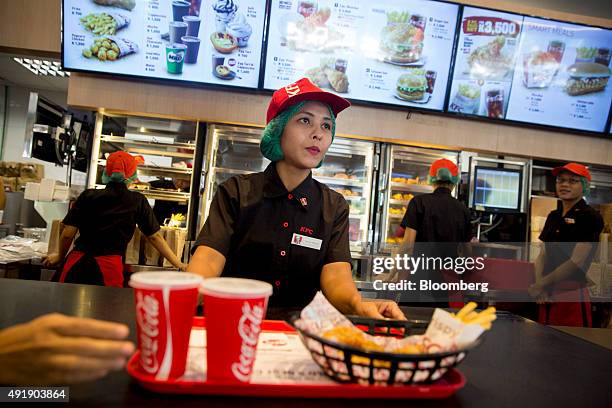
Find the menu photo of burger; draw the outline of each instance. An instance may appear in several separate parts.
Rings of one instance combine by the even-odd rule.
[[[395,97],[400,100],[424,104],[428,103],[432,96],[435,83],[436,75],[436,71],[428,71],[424,69],[414,68],[416,69],[409,69],[404,73],[399,76],[396,86]]]
[[[591,62],[578,62],[566,68],[569,76],[565,88],[568,95],[575,96],[604,91],[608,83],[612,71],[606,66],[602,64]]]
[[[426,63],[423,55],[424,43],[424,35],[426,24],[426,19],[424,16],[407,12],[394,12],[387,13],[387,25],[381,30],[380,48],[384,56],[383,61],[396,65],[405,66],[422,66]]]

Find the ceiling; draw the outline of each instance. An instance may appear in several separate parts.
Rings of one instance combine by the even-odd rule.
[[[49,90],[59,92],[67,92],[68,88],[68,77],[63,77],[46,76],[36,75],[12,59],[15,57],[25,57],[15,54],[8,54],[0,53],[0,84],[15,85],[27,88],[45,90]],[[30,55],[24,58],[35,59]],[[54,59],[44,58],[48,60],[59,61]]]

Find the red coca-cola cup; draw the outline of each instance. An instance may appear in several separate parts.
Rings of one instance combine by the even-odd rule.
[[[137,325],[138,347],[140,351],[140,369],[159,380],[165,380],[179,378],[184,374],[185,369],[193,318],[196,309],[198,296],[198,288],[204,279],[198,275],[181,272],[141,272],[132,274],[129,284],[135,289],[136,317]]]
[[[265,282],[255,280],[235,278],[211,278],[204,281],[200,287],[200,291],[204,297],[204,313],[206,318],[207,360],[207,381],[212,382],[235,383],[248,383],[251,377],[255,360],[257,345],[261,324],[265,317],[269,297],[272,293],[272,286]]]

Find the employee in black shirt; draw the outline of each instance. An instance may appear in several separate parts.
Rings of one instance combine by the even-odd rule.
[[[453,197],[451,193],[460,179],[459,170],[455,163],[447,159],[438,159],[430,166],[428,180],[435,190],[431,193],[416,196],[410,202],[401,224],[405,228],[404,237],[399,252],[415,256],[422,256],[443,259],[447,257],[457,257],[459,244],[469,242],[472,236],[469,211],[464,204]],[[447,294],[443,292],[415,292],[412,299],[422,301],[446,301]],[[440,270],[429,270],[425,269],[415,273],[416,279],[428,279],[438,282],[442,281]]]
[[[139,192],[129,191],[127,185],[135,180],[137,165],[134,157],[122,150],[111,154],[107,159],[105,171],[102,177],[106,186],[105,190],[88,189],[80,195],[63,220],[64,227],[60,240],[60,252],[48,256],[44,262],[45,266],[56,266],[66,257],[60,274],[56,274],[54,279],[63,282],[92,284],[119,287],[123,287],[123,258],[136,226],[138,227],[156,249],[176,267],[184,270],[185,266],[176,256],[159,233],[160,227],[146,198]],[[66,256],[77,231],[80,235],[76,240],[73,250]]]
[[[600,214],[586,203],[583,197],[588,194],[591,175],[586,166],[576,163],[569,163],[564,166],[553,169],[553,173],[556,177],[556,191],[559,198],[558,208],[549,214],[539,239],[545,242],[535,264],[536,281],[529,289],[529,293],[541,303],[539,315],[539,321],[544,324],[592,327],[589,292],[585,286],[587,273],[596,250],[599,236],[603,229],[603,220]]]
[[[273,285],[274,291],[269,305],[289,307],[303,307],[311,301],[317,291],[321,289],[330,302],[343,313],[380,317],[404,318],[394,302],[362,302],[352,278],[348,234],[348,205],[341,195],[313,179],[310,170],[320,165],[334,137],[336,115],[349,106],[349,102],[338,96],[322,90],[304,78],[275,92],[268,107],[267,122],[260,145],[262,154],[272,162],[264,172],[233,177],[219,186],[211,204],[209,216],[198,238],[188,270],[206,277],[225,276],[248,278],[266,281]]]

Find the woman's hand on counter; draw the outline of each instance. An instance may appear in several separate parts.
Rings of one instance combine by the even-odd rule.
[[[540,298],[541,296],[545,294],[545,292],[543,286],[538,282],[536,282],[528,287],[528,292],[530,296],[536,299]]]
[[[57,266],[61,263],[62,259],[62,257],[57,253],[53,253],[48,255],[43,259],[43,266],[48,267],[53,267]]]
[[[355,314],[362,316],[380,319],[387,318],[398,320],[406,320],[406,317],[395,302],[386,300],[379,301],[360,301],[355,307]]]
[[[188,269],[188,264],[184,263],[181,263],[179,267],[179,270],[183,272],[186,272]]]
[[[122,324],[85,318],[71,317],[55,313],[40,317],[29,322],[4,329],[0,333],[0,384],[32,386],[37,385],[63,385],[94,380],[125,367],[126,360],[134,351],[134,344],[125,340],[129,333],[128,327]]]

